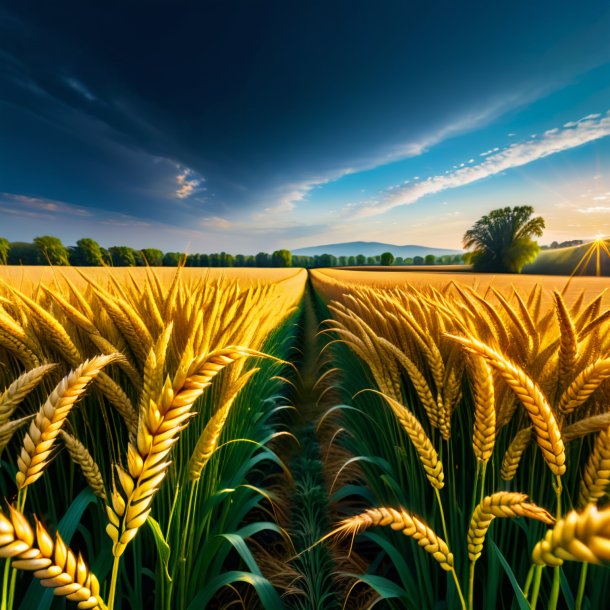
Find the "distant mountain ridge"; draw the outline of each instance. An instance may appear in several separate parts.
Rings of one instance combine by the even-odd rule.
[[[461,254],[461,250],[437,248],[415,245],[399,245],[377,242],[355,241],[357,242],[350,242],[330,244],[300,248],[292,250],[292,255],[307,256],[313,256],[325,254],[337,256],[355,256],[359,254],[367,256],[376,256],[386,252],[391,252],[395,257],[399,256],[405,258],[419,256],[424,257],[429,254],[437,256]]]

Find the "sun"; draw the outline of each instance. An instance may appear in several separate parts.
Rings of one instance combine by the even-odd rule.
[[[596,275],[601,277],[601,268],[602,254],[605,254],[610,260],[610,250],[607,243],[609,240],[608,236],[601,234],[597,234],[583,255],[572,273],[572,276],[576,274],[579,270],[585,270],[592,259],[595,259]]]

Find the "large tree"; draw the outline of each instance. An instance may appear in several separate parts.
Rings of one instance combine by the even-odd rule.
[[[273,267],[292,267],[292,255],[290,251],[285,249],[281,249],[273,252],[271,258],[271,263]]]
[[[102,249],[98,242],[90,238],[83,238],[76,241],[76,246],[71,251],[71,261],[73,265],[92,266],[103,266],[105,262]]]
[[[494,210],[481,218],[464,234],[463,241],[464,247],[469,250],[469,257],[476,271],[519,273],[525,264],[532,262],[536,257],[540,249],[538,243],[531,238],[541,236],[546,223],[542,217],[533,217],[534,208],[530,206],[517,206],[512,208],[508,207]]]
[[[34,243],[40,252],[43,261],[53,265],[69,265],[69,255],[68,251],[59,238],[52,236],[40,236],[33,239]]]
[[[6,238],[0,237],[0,265],[6,265],[8,261],[8,256],[10,248],[10,242]]]

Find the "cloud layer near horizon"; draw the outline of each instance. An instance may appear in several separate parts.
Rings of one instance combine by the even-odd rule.
[[[512,144],[504,149],[496,148],[480,154],[485,159],[477,164],[469,164],[444,174],[432,176],[420,181],[386,191],[381,199],[348,208],[349,212],[357,218],[379,215],[397,207],[414,204],[425,196],[464,186],[514,168],[522,166],[557,153],[568,150],[610,135],[610,109],[604,114],[590,114],[576,121],[567,122],[562,127],[548,130],[540,136],[533,135],[529,140]]]

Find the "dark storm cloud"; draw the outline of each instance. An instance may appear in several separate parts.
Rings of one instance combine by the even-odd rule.
[[[422,146],[491,117],[609,58],[608,11],[605,3],[545,3],[367,2],[283,2],[209,2],[169,3],[5,2],[0,13],[0,190],[185,225],[195,217],[220,217],[253,206],[274,206],[312,185],[353,169],[418,152]],[[569,50],[580,44],[577,57]]]

